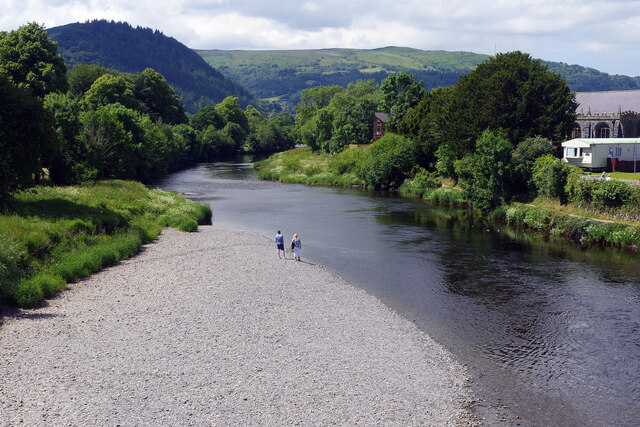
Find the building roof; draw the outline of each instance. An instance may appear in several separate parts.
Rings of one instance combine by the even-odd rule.
[[[579,92],[576,92],[576,100],[579,105],[576,111],[578,115],[593,115],[597,113],[606,115],[629,111],[640,112],[640,90],[620,90],[618,91]]]
[[[386,123],[388,119],[388,115],[386,113],[380,112],[375,112],[375,118],[379,119],[380,120],[384,123]]]
[[[609,145],[614,144],[618,145],[640,143],[640,138],[578,138],[570,140],[561,143],[562,147],[566,147],[587,148],[593,145]]]

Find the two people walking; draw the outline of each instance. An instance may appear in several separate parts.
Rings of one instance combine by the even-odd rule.
[[[278,230],[275,239],[276,244],[278,253],[279,258],[285,257],[283,258],[286,259],[284,244],[284,236],[282,235],[280,230]],[[299,238],[297,234],[294,234],[291,243],[291,248],[293,251],[295,260],[300,261],[301,240]],[[280,253],[282,250],[282,257]]]

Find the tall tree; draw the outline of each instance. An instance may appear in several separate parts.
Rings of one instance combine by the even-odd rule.
[[[98,78],[107,73],[115,75],[115,71],[107,69],[98,65],[90,64],[78,64],[71,68],[68,74],[68,79],[69,89],[77,98],[82,98],[86,92],[90,89],[92,85]]]
[[[416,82],[413,75],[401,71],[395,74],[391,74],[381,82],[380,89],[380,98],[379,109],[389,114],[389,120],[386,125],[389,130],[395,131],[398,123],[402,120],[409,110],[417,104],[424,94],[423,81]]]
[[[134,92],[136,99],[146,105],[149,114],[155,119],[162,119],[163,122],[173,124],[186,123],[188,119],[184,111],[174,90],[167,83],[164,77],[151,68],[148,68],[135,76],[134,81]]]
[[[53,130],[53,120],[43,106],[42,100],[30,96],[26,89],[21,89],[17,87],[6,78],[0,74],[0,200],[5,199],[14,191],[34,185],[41,174],[43,165],[48,163],[53,153],[55,145],[55,134]]]
[[[575,120],[575,110],[577,106],[574,96],[567,84],[559,74],[552,73],[538,60],[534,60],[527,54],[517,51],[499,55],[481,64],[472,72],[465,76],[461,77],[455,88],[445,113],[449,123],[446,135],[448,142],[462,144],[467,152],[472,151],[476,140],[485,129],[497,130],[503,129],[508,140],[514,145],[528,137],[540,136],[552,140],[563,138],[571,129]]]
[[[128,108],[139,111],[143,109],[142,105],[136,100],[133,90],[133,85],[122,76],[115,76],[111,74],[104,74],[96,80],[85,94],[83,101],[86,107],[90,109],[94,109],[111,104],[119,103]]]
[[[33,96],[43,98],[47,93],[67,91],[66,67],[61,55],[57,53],[58,44],[49,39],[42,25],[31,23],[7,33],[0,33],[0,73],[8,77],[9,81],[18,87],[28,89]]]
[[[301,123],[305,123],[313,117],[317,111],[327,106],[335,94],[345,91],[343,87],[336,85],[330,86],[318,86],[311,88],[302,90],[300,101],[296,106],[295,110]]]
[[[460,178],[462,188],[468,198],[472,203],[474,207],[486,213],[502,203],[509,198],[508,185],[511,179],[512,172],[511,157],[513,149],[512,145],[503,134],[486,130],[478,140],[476,152],[467,154],[460,160],[456,161],[457,174]]]

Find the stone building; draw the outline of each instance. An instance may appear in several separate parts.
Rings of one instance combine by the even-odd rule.
[[[576,92],[576,100],[578,104],[576,122],[572,131],[571,138],[634,138],[639,136],[640,110],[640,90],[622,90],[618,91]]]

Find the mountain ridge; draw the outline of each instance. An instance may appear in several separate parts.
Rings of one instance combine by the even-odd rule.
[[[242,50],[200,49],[194,50],[212,66],[249,89],[259,98],[277,100],[290,106],[296,103],[302,90],[317,84],[329,85],[336,84],[343,86],[359,78],[373,78],[379,82],[391,73],[401,71],[412,73],[417,80],[422,80],[426,90],[455,84],[460,77],[475,68],[477,64],[488,60],[491,56],[464,51],[424,50],[410,47],[387,46],[371,49],[338,48],[286,50]],[[611,75],[592,68],[556,62],[541,60],[550,70],[563,76],[573,91],[640,89],[640,78],[620,75]]]
[[[217,104],[227,96],[237,96],[243,106],[256,101],[251,93],[209,65],[191,49],[173,38],[150,28],[134,27],[127,23],[103,20],[95,20],[82,23],[74,23],[47,29],[48,37],[56,42],[68,68],[80,63],[93,64],[127,73],[138,73],[147,68],[151,68],[163,75],[179,96],[187,112],[194,113],[206,105]]]

